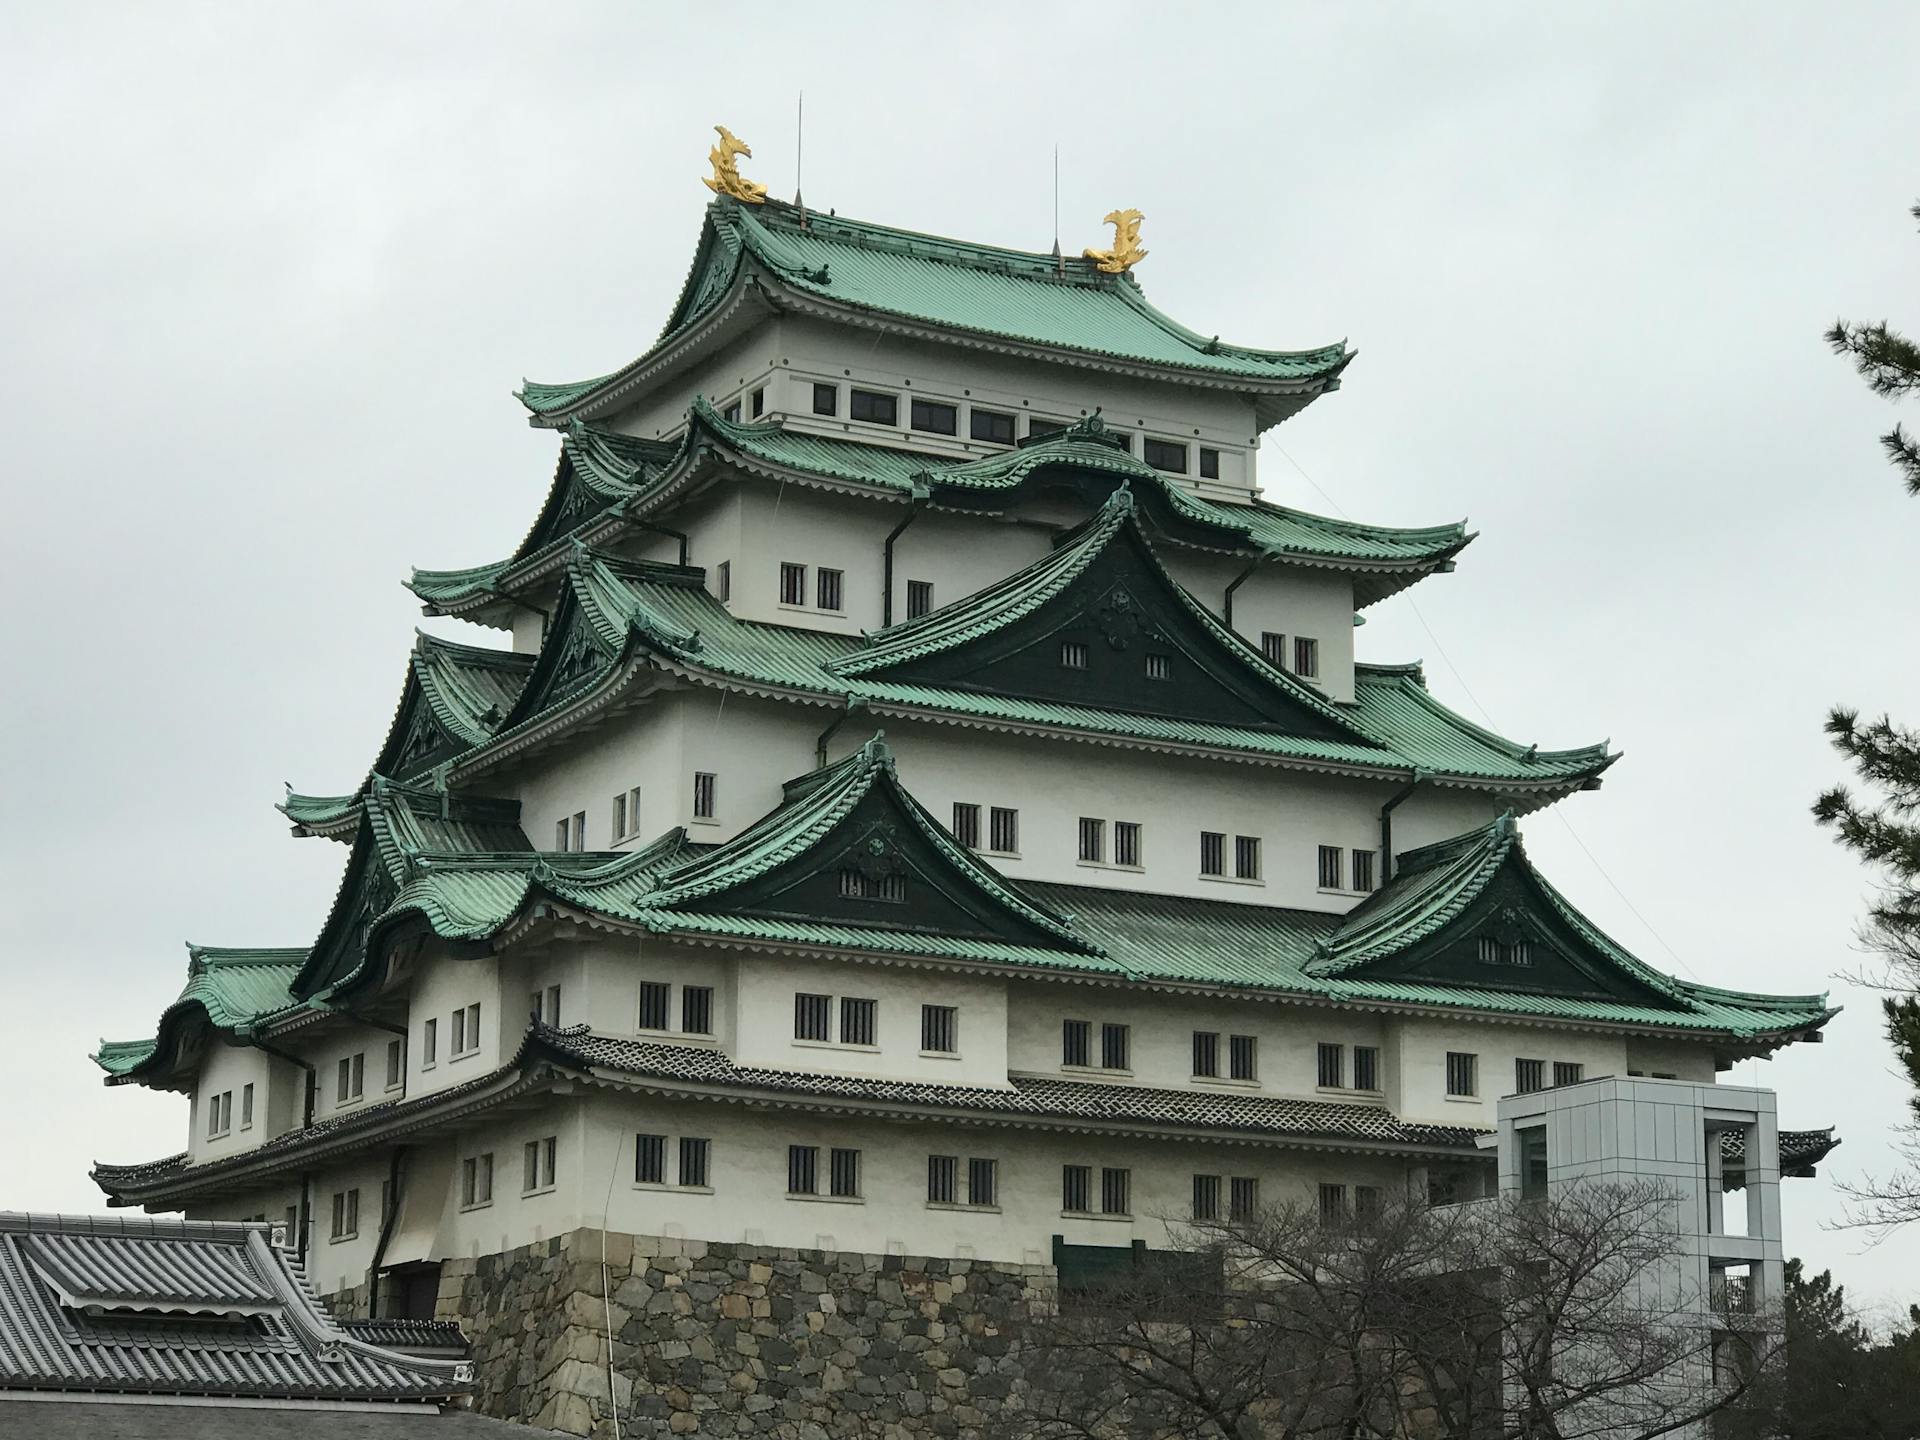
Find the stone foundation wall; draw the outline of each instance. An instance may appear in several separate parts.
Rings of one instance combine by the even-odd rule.
[[[1021,1384],[995,1317],[1005,1309],[1053,1293],[1052,1267],[991,1265],[973,1261],[796,1250],[614,1234],[604,1237],[608,1287],[603,1289],[601,1232],[583,1229],[503,1254],[444,1262],[437,1314],[461,1322],[473,1346],[478,1388],[472,1404],[481,1413],[581,1436],[612,1437],[615,1405],[624,1435],[773,1436],[785,1440],[980,1440],[994,1416],[1019,1403]]]

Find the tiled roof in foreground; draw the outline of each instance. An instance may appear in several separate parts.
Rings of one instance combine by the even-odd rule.
[[[313,1401],[432,1402],[468,1391],[473,1373],[467,1362],[403,1356],[352,1338],[323,1313],[285,1252],[272,1245],[265,1225],[162,1218],[0,1214],[0,1390]]]

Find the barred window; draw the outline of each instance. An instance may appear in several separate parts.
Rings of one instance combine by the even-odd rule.
[[[850,392],[849,417],[854,420],[891,426],[898,425],[898,397],[889,393],[852,388]]]
[[[1145,657],[1145,675],[1148,680],[1161,681],[1170,681],[1173,677],[1172,657],[1165,654],[1148,653]]]
[[[804,606],[806,602],[807,587],[806,582],[806,565],[783,561],[780,565],[780,603],[791,606]]]
[[[1101,1051],[1103,1068],[1113,1070],[1126,1070],[1130,1068],[1130,1028],[1127,1024],[1103,1024],[1101,1034],[1102,1046]]]
[[[711,1143],[708,1138],[682,1137],[679,1143],[679,1185],[687,1187],[706,1188],[710,1183],[710,1165]]]
[[[1354,849],[1351,853],[1351,888],[1356,891],[1366,893],[1375,890],[1374,871],[1375,852],[1368,850]]]
[[[1235,837],[1235,876],[1241,879],[1259,879],[1261,875],[1261,838],[1241,835]]]
[[[980,842],[980,808],[978,804],[956,802],[952,808],[952,832],[957,842],[968,849],[978,849]]]
[[[1130,1215],[1131,1171],[1125,1168],[1103,1168],[1101,1174],[1101,1213],[1111,1215]]]
[[[1477,1056],[1470,1053],[1448,1052],[1446,1062],[1447,1094],[1451,1096],[1470,1097],[1477,1095]]]
[[[1258,1181],[1256,1177],[1233,1177],[1230,1182],[1229,1217],[1235,1222],[1250,1220],[1258,1209]]]
[[[787,1193],[811,1195],[817,1192],[818,1146],[789,1145]]]
[[[1118,866],[1137,868],[1141,865],[1141,826],[1138,822],[1114,821],[1114,864]]]
[[[840,1009],[840,1040],[841,1044],[870,1046],[875,1044],[877,1002],[870,998],[842,997]]]
[[[796,993],[794,1038],[802,1040],[829,1041],[830,997],[824,994]]]
[[[1084,1165],[1064,1165],[1062,1173],[1062,1211],[1085,1214],[1090,1209],[1091,1169]]]
[[[1084,670],[1088,668],[1089,660],[1088,646],[1084,642],[1070,641],[1062,641],[1060,649],[1060,664],[1063,669]]]
[[[906,877],[902,874],[873,875],[848,867],[840,872],[839,894],[845,898],[892,902],[903,902],[906,898]]]
[[[731,560],[722,560],[716,568],[714,591],[716,599],[725,604],[731,601]]]
[[[991,807],[989,814],[989,848],[992,853],[1012,854],[1018,851],[1018,810],[1013,808]]]
[[[950,1155],[929,1155],[928,1160],[927,1201],[933,1204],[954,1204],[957,1200],[957,1175],[958,1157]]]
[[[1079,852],[1078,857],[1081,862],[1100,863],[1105,860],[1105,821],[1097,818],[1081,817],[1078,823]]]
[[[1219,1033],[1198,1031],[1192,1033],[1192,1073],[1197,1077],[1214,1077],[1218,1076],[1219,1050]]]
[[[1318,850],[1318,886],[1322,889],[1342,889],[1343,851],[1337,846],[1319,845]]]
[[[1531,966],[1532,959],[1528,940],[1521,938],[1508,943],[1489,935],[1481,935],[1478,940],[1478,958],[1482,964],[1521,967]]]
[[[1353,1053],[1353,1088],[1365,1091],[1378,1091],[1381,1087],[1379,1081],[1379,1052],[1376,1046],[1355,1046]]]
[[[639,1029],[662,1031],[669,1028],[670,1018],[670,986],[667,982],[642,981],[639,988]]]
[[[1237,1080],[1253,1080],[1257,1078],[1257,1037],[1246,1035],[1231,1035],[1229,1041],[1229,1078]]]
[[[1063,1037],[1062,1066],[1090,1066],[1091,1021],[1070,1019],[1063,1022]]]
[[[1320,1042],[1317,1051],[1317,1083],[1320,1088],[1345,1088],[1345,1046],[1335,1043]]]
[[[830,1194],[836,1197],[854,1198],[860,1195],[860,1150],[848,1148],[833,1148],[830,1153]]]
[[[1545,1088],[1545,1063],[1542,1059],[1516,1059],[1516,1076],[1515,1087],[1516,1093],[1524,1094],[1536,1092]]]
[[[1284,633],[1262,631],[1261,636],[1261,650],[1264,657],[1273,665],[1283,667],[1286,660],[1286,637]]]
[[[695,818],[710,819],[716,816],[716,800],[717,776],[710,772],[696,772],[694,779],[693,814]]]
[[[1553,1082],[1556,1087],[1582,1083],[1584,1076],[1584,1065],[1576,1062],[1555,1062],[1553,1066]]]
[[[1383,1212],[1383,1193],[1378,1186],[1358,1185],[1354,1189],[1354,1204],[1356,1220],[1362,1224],[1370,1224],[1378,1221]]]
[[[1193,1174],[1192,1179],[1192,1217],[1197,1220],[1214,1220],[1219,1218],[1220,1186],[1221,1176],[1210,1174]]]
[[[1220,474],[1220,452],[1217,448],[1200,447],[1198,451],[1199,474],[1201,478],[1218,479]]]
[[[815,382],[812,386],[812,413],[819,416],[835,416],[838,412],[838,385]]]
[[[1204,831],[1200,833],[1200,874],[1208,876],[1220,876],[1224,874],[1224,847],[1225,837],[1223,833]]]
[[[989,443],[1011,445],[1015,443],[1015,417],[1010,414],[973,408],[970,417],[970,431],[972,439]]]
[[[923,1004],[921,1050],[938,1053],[953,1053],[957,1048],[957,1007]]]
[[[712,1033],[713,988],[705,986],[682,986],[681,1028],[684,1033],[703,1035]]]
[[[762,387],[756,389],[751,392],[749,404],[749,413],[751,418],[758,418],[763,415],[765,407],[765,391]]]
[[[934,589],[932,582],[913,580],[908,580],[906,590],[906,618],[912,619],[927,615],[934,607],[933,603]]]
[[[1186,444],[1144,437],[1142,457],[1150,467],[1166,472],[1184,474],[1188,471],[1188,448]]]
[[[461,1208],[474,1208],[490,1204],[492,1197],[494,1156],[490,1153],[466,1158],[462,1163]]]
[[[973,1206],[990,1207],[997,1205],[997,1163],[993,1158],[971,1157],[968,1162],[968,1203]]]
[[[1294,670],[1300,677],[1313,678],[1318,676],[1318,640],[1297,635],[1294,642]]]
[[[922,399],[917,397],[912,399],[910,406],[910,424],[912,429],[929,433],[952,436],[958,434],[958,409],[955,405]]]
[[[523,1147],[523,1193],[533,1193],[554,1187],[557,1155],[557,1137],[547,1137],[541,1140],[529,1141]]]
[[[1347,1185],[1340,1183],[1321,1182],[1318,1187],[1320,1223],[1324,1226],[1332,1227],[1344,1224],[1348,1215]]]
[[[667,1136],[659,1134],[635,1134],[635,1182],[639,1184],[666,1184],[666,1172]]]
[[[843,586],[843,571],[822,566],[816,573],[816,603],[818,609],[836,612],[842,610]]]

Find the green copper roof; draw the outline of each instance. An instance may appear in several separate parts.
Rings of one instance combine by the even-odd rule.
[[[245,1033],[260,1019],[295,1004],[289,989],[307,952],[299,949],[237,949],[189,945],[189,976],[185,988],[161,1016],[155,1038],[135,1041],[103,1042],[92,1058],[113,1078],[130,1077],[176,1056],[184,1025],[198,1016],[218,1030]]]
[[[569,384],[524,384],[518,397],[537,418],[583,411],[716,310],[749,273],[800,308],[814,308],[852,323],[913,321],[932,330],[1080,360],[1104,359],[1207,380],[1301,391],[1327,387],[1353,357],[1343,342],[1295,352],[1227,345],[1189,330],[1152,306],[1133,275],[1106,276],[1085,260],[967,243],[842,218],[803,213],[777,202],[747,208],[723,198],[710,205],[692,273],[656,349],[611,375]]]
[[[491,648],[462,645],[419,632],[396,714],[373,767],[375,773],[403,779],[419,776],[435,764],[490,737],[511,710],[535,663],[534,657]]]

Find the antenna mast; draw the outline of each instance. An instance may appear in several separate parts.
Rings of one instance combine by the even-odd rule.
[[[804,130],[804,91],[797,93],[796,122],[796,183],[795,206],[799,213],[800,221],[804,227],[806,214],[801,184],[802,174]]]
[[[1053,239],[1052,256],[1055,262],[1057,276],[1064,278],[1064,262],[1059,241],[1059,147],[1057,141],[1053,150]]]

